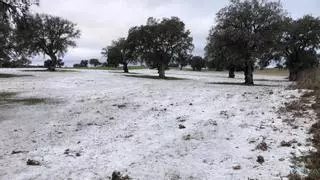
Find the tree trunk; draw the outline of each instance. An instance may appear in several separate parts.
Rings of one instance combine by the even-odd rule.
[[[290,72],[289,77],[289,81],[296,81],[298,77],[298,72],[294,70],[290,69],[289,70],[289,74]]]
[[[54,55],[50,55],[51,61],[51,62],[48,67],[48,70],[51,71],[55,71],[56,69],[57,61],[57,57]]]
[[[229,78],[235,78],[235,68],[231,67],[233,68],[229,68]]]
[[[184,69],[183,68],[182,64],[181,66],[180,64],[180,70]]]
[[[253,78],[253,67],[252,63],[248,62],[246,62],[245,65],[245,73],[244,71],[245,77],[245,84],[248,85],[254,85]]]
[[[128,66],[128,64],[126,63],[124,63],[123,66],[124,73],[129,73]]]
[[[158,69],[159,77],[162,79],[166,78],[165,77],[165,72],[166,66],[163,62],[162,65],[161,63]]]

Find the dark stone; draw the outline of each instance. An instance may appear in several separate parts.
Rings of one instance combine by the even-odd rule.
[[[29,159],[28,159],[26,164],[30,166],[40,166],[40,162],[35,160]]]
[[[179,129],[185,129],[186,127],[184,125],[180,124],[179,127]]]
[[[283,147],[291,147],[292,145],[292,143],[290,142],[283,141],[279,144]]]
[[[258,156],[257,158],[257,162],[261,164],[263,164],[265,161],[263,156]]]

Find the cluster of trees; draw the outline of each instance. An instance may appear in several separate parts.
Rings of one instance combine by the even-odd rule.
[[[262,67],[268,66],[272,60],[277,61],[285,59],[285,66],[289,69],[290,73],[289,79],[293,81],[297,79],[300,72],[306,69],[319,66],[319,56],[317,53],[320,43],[320,19],[309,15],[303,17],[295,20],[288,16],[279,1],[249,0],[242,1],[238,0],[231,0],[231,4],[217,12],[216,24],[210,31],[205,49],[205,57],[210,63],[211,68],[216,68],[217,70],[228,69],[230,77],[234,77],[234,71],[239,70],[244,71],[245,77],[245,84],[249,85],[253,85],[253,71],[256,64]]]
[[[152,17],[148,18],[147,23],[142,25],[130,28],[127,37],[119,38],[102,50],[102,55],[107,58],[107,65],[117,67],[123,65],[124,72],[128,72],[128,64],[132,63],[143,62],[150,68],[157,69],[160,78],[165,78],[165,70],[172,64],[176,64],[181,68],[190,64],[194,70],[200,70],[206,66],[219,70],[229,69],[229,77],[234,77],[234,71],[244,71],[246,85],[253,85],[253,74],[254,68],[257,64],[262,68],[269,65],[271,61],[278,61],[285,60],[284,66],[290,71],[290,80],[296,80],[302,70],[319,66],[319,56],[317,52],[320,47],[320,19],[309,15],[296,19],[289,17],[279,1],[253,0],[231,0],[230,5],[223,8],[217,13],[216,24],[210,31],[205,49],[205,58],[193,57],[191,53],[194,47],[192,43],[193,39],[190,32],[182,21],[177,17],[158,19]],[[80,37],[80,33],[75,24],[65,19],[45,14],[31,14],[29,10],[30,6],[39,4],[39,0],[20,0],[10,1],[0,0],[0,66],[21,66],[30,64],[29,58],[36,55],[43,54],[51,58],[44,63],[48,70],[53,71],[62,64],[60,60],[70,47],[76,47],[75,40]],[[90,59],[74,65],[78,67],[87,67],[89,63],[94,66],[102,65],[98,59]]]
[[[77,29],[75,24],[65,19],[45,14],[31,14],[29,11],[30,6],[35,5],[39,5],[39,0],[16,0],[12,1],[0,0],[0,29],[1,33],[0,38],[0,67],[4,64],[12,63],[15,61],[41,54],[46,55],[50,57],[50,61],[46,61],[46,65],[50,71],[54,71],[56,67],[62,65],[58,58],[63,56],[67,51],[69,47],[75,47],[76,45],[74,40],[80,37],[80,31]]]
[[[124,72],[128,72],[128,63],[144,62],[150,69],[157,69],[160,78],[165,78],[165,70],[168,69],[170,62],[182,60],[181,62],[187,59],[194,47],[192,43],[193,39],[190,34],[190,30],[186,30],[185,25],[178,17],[164,18],[161,20],[150,17],[145,25],[131,27],[126,38],[120,38],[117,40],[112,42],[112,44],[102,49],[102,53],[107,59],[108,64],[116,67],[121,63],[123,66]]]
[[[89,60],[81,60],[79,64],[74,64],[73,67],[77,68],[82,67],[80,68],[84,68],[88,67],[89,64],[95,67],[102,65],[104,64],[102,63],[98,60],[99,59],[93,58]]]

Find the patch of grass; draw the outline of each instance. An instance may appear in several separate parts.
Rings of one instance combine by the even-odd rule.
[[[3,100],[11,98],[17,95],[19,93],[13,92],[0,92],[0,100]]]
[[[311,89],[315,91],[316,92],[320,91],[320,69],[310,69],[312,70],[307,70],[299,74],[299,77],[296,83],[297,88],[304,89]]]
[[[287,76],[289,75],[289,71],[287,70],[280,70],[276,68],[267,68],[269,69],[260,70],[256,70],[255,69],[254,74],[269,75],[274,75]]]
[[[280,80],[266,79],[254,79],[254,81],[268,82],[273,82],[277,83],[288,82],[288,80]]]
[[[22,75],[14,74],[0,73],[0,78],[9,78],[20,77],[33,76],[31,75]]]
[[[19,98],[15,96],[19,93],[13,92],[0,92],[0,104],[15,104],[32,105],[43,104],[56,103],[60,103],[57,101],[55,101],[51,99],[45,98],[32,98],[34,97],[28,98]]]
[[[141,78],[146,79],[152,79],[167,80],[188,80],[184,78],[170,77],[161,78],[157,76],[143,75],[124,75],[127,77]]]
[[[302,178],[299,174],[293,173],[291,173],[288,177],[289,180],[304,180],[304,178]]]

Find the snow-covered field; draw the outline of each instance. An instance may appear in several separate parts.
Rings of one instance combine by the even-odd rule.
[[[1,69],[0,73],[29,74],[33,76],[0,79],[0,92],[19,92],[18,97],[30,97],[47,98],[59,102],[34,105],[17,104],[13,106],[0,104],[0,179],[8,180],[15,179],[108,179],[114,170],[129,175],[132,179],[155,180],[159,179],[172,180],[184,179],[205,180],[239,180],[256,179],[263,180],[284,179],[293,170],[291,160],[293,154],[299,155],[311,148],[306,141],[311,119],[296,120],[299,128],[294,129],[282,120],[290,119],[290,114],[279,115],[278,110],[286,102],[296,100],[299,96],[298,90],[285,90],[290,83],[286,81],[284,76],[255,76],[257,86],[251,87],[233,84],[219,84],[219,82],[243,82],[243,74],[237,74],[237,79],[227,79],[227,73],[175,71],[168,71],[166,76],[182,78],[182,80],[164,80],[130,77],[111,71],[97,71],[93,70],[74,72],[25,72],[15,69]],[[257,150],[256,146],[264,140],[268,144],[267,151]],[[297,140],[293,147],[280,147],[281,141],[290,141]],[[154,70],[136,70],[134,75],[155,74]],[[40,161],[40,166],[29,166],[25,163],[30,159]],[[261,164],[257,162],[257,156],[263,156],[265,161]],[[13,155],[13,151],[23,151]]]

